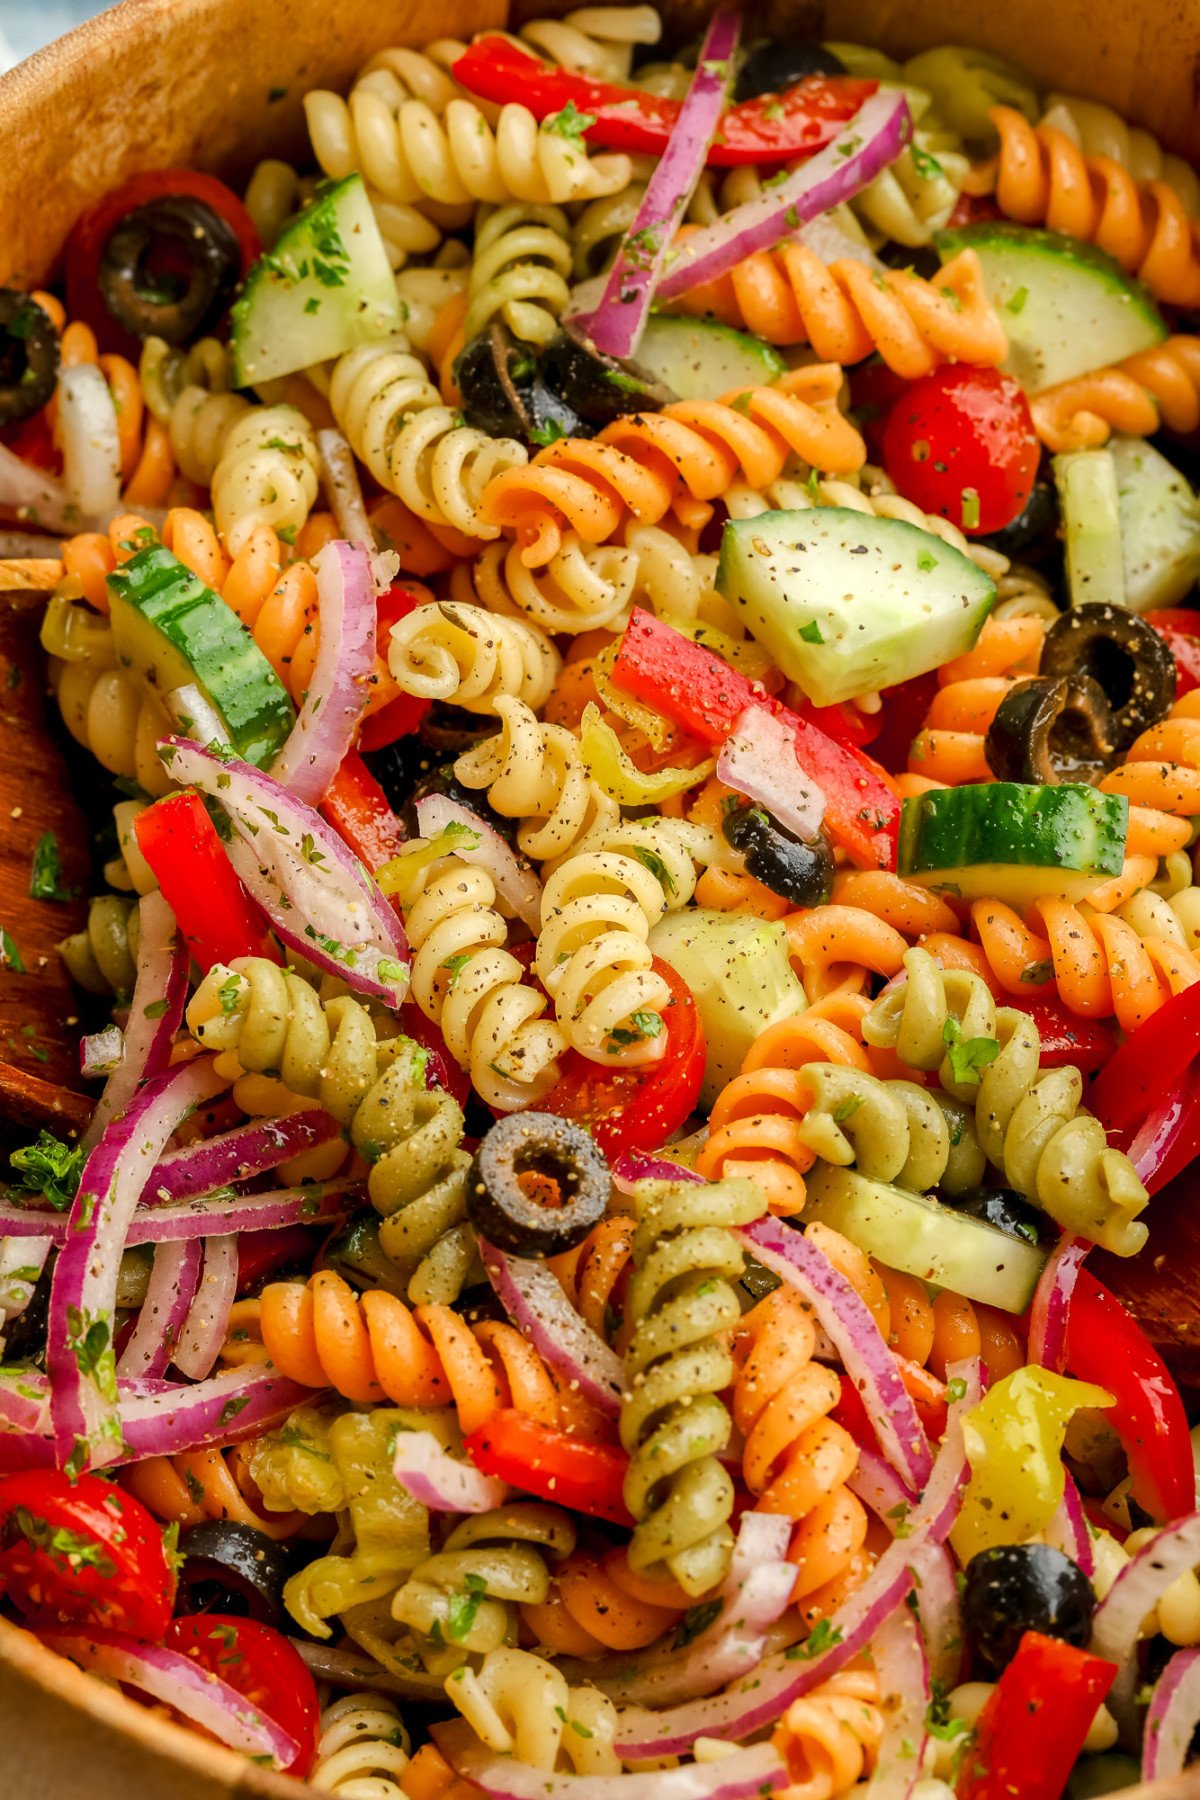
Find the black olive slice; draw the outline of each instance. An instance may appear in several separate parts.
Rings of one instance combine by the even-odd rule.
[[[551,1114],[526,1112],[502,1118],[486,1133],[475,1155],[468,1182],[468,1214],[478,1233],[501,1249],[524,1256],[551,1256],[578,1246],[605,1213],[611,1183],[604,1157],[583,1127]]]
[[[417,807],[419,800],[432,795],[446,796],[480,816],[509,843],[514,843],[520,820],[503,818],[490,807],[484,790],[469,788],[457,779],[452,763],[428,770],[413,783],[404,802],[397,810],[408,835],[415,838],[421,835]]]
[[[422,718],[418,728],[419,740],[440,758],[458,755],[472,748],[484,738],[495,734],[499,723],[493,716],[476,714],[447,703],[435,701]]]
[[[541,379],[544,386],[580,418],[600,426],[630,414],[657,410],[676,398],[672,391],[635,365],[600,353],[569,322],[550,340],[540,358]]]
[[[177,1613],[215,1612],[250,1618],[271,1626],[282,1622],[283,1587],[290,1571],[289,1555],[282,1545],[264,1533],[242,1523],[228,1520],[206,1520],[182,1533],[178,1547],[182,1560],[175,1605]]]
[[[795,906],[809,908],[828,900],[834,873],[832,846],[823,832],[811,840],[801,839],[783,827],[760,806],[747,803],[731,807],[723,820],[723,834],[731,846],[742,853],[748,873]]]
[[[1059,514],[1057,490],[1052,482],[1037,478],[1022,512],[1001,529],[977,538],[974,542],[990,547],[1012,558],[1043,539],[1053,540],[1057,530]]]
[[[1081,1648],[1088,1643],[1097,1599],[1090,1581],[1068,1556],[1047,1544],[1000,1545],[977,1553],[967,1564],[962,1600],[963,1622],[970,1641],[981,1662],[997,1674],[1013,1659],[1024,1632],[1032,1630]]]
[[[190,196],[176,195],[148,201],[125,215],[113,228],[101,254],[98,283],[107,310],[122,328],[138,338],[156,334],[172,344],[182,344],[216,322],[232,299],[241,270],[241,249],[232,227],[213,208]]]
[[[997,780],[1027,784],[1097,781],[1115,761],[1109,710],[1103,689],[1086,674],[1053,678],[1041,676],[1017,683],[1005,694],[985,737],[985,756]]]
[[[1099,685],[1108,701],[1111,742],[1118,753],[1128,748],[1136,736],[1166,715],[1175,698],[1177,676],[1174,658],[1163,639],[1143,618],[1125,608],[1104,602],[1089,602],[1066,611],[1051,627],[1045,639],[1040,666],[1043,675],[1088,675]]]
[[[980,1220],[1009,1235],[1022,1238],[1031,1243],[1039,1243],[1048,1226],[1046,1216],[1030,1205],[1022,1195],[1011,1189],[980,1187],[946,1198],[944,1203],[955,1211]]]
[[[500,321],[494,321],[466,345],[454,362],[453,374],[460,393],[463,416],[467,424],[494,437],[514,437],[527,441],[533,421],[531,402],[537,363],[531,347],[518,344]]]
[[[15,425],[29,418],[46,404],[55,391],[60,359],[59,340],[50,317],[26,292],[0,287],[0,426]]]
[[[769,41],[756,45],[739,68],[734,90],[734,100],[739,102],[767,94],[782,93],[814,74],[837,75],[846,73],[845,66],[835,54],[816,42],[800,39],[777,43]]]

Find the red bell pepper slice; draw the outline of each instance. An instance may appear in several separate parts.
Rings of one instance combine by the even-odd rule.
[[[379,784],[357,752],[351,751],[344,758],[321,804],[321,812],[367,869],[373,873],[398,854],[407,840],[403,826]]]
[[[848,702],[824,707],[807,704],[798,709],[798,716],[819,729],[838,742],[853,747],[860,747],[877,739],[883,729],[883,712],[865,713]]]
[[[360,728],[358,742],[360,749],[370,752],[381,749],[401,738],[414,733],[431,704],[429,700],[400,692],[389,702],[364,720]],[[394,583],[378,600],[376,642],[377,652],[386,662],[392,627],[418,607],[429,602],[433,597],[429,589],[407,585],[403,581]]]
[[[655,1152],[685,1121],[697,1106],[704,1073],[706,1050],[704,1030],[695,1002],[685,980],[668,964],[655,957],[653,967],[671,988],[671,998],[662,1009],[667,1047],[659,1061],[641,1069],[606,1068],[572,1050],[563,1060],[563,1074],[549,1093],[530,1110],[543,1111],[585,1124],[610,1162],[626,1151]]]
[[[309,1267],[316,1249],[317,1237],[312,1229],[297,1225],[275,1230],[243,1231],[237,1236],[237,1292],[243,1295],[269,1275],[289,1267]]]
[[[198,793],[188,790],[163,798],[137,816],[134,827],[138,845],[173,911],[191,955],[205,973],[216,963],[228,964],[238,957],[263,956],[279,964],[283,960],[271,937],[266,917],[235,874],[219,835]]]
[[[1041,1046],[1040,1064],[1043,1069],[1074,1065],[1086,1076],[1103,1068],[1117,1051],[1117,1039],[1111,1028],[1103,1022],[1079,1017],[1069,1011],[1056,995],[1042,999],[1020,999],[1019,1006],[1037,1025]]]
[[[588,142],[611,149],[662,154],[680,114],[681,101],[598,80],[548,65],[501,37],[487,35],[471,45],[453,66],[454,78],[469,92],[494,103],[518,102],[543,121],[571,106],[588,118],[582,133]],[[723,114],[708,151],[707,162],[714,166],[773,163],[806,157],[825,147],[877,89],[877,81],[815,74],[781,94],[760,96],[733,106]]]
[[[1164,1097],[1179,1088],[1200,1051],[1200,984],[1196,984],[1169,999],[1127,1038],[1096,1078],[1087,1096],[1088,1107],[1112,1133],[1125,1134],[1126,1141]]]
[[[1184,609],[1163,609],[1145,613],[1144,618],[1164,640],[1175,659],[1177,674],[1177,698],[1200,687],[1200,612]]]
[[[1195,1503],[1195,1477],[1188,1422],[1179,1391],[1164,1362],[1127,1309],[1087,1269],[1079,1269],[1067,1313],[1065,1366],[1074,1377],[1108,1388],[1117,1403],[1105,1413],[1125,1448],[1132,1480],[1132,1493],[1139,1506],[1159,1524],[1193,1510]]]
[[[498,1411],[463,1442],[471,1462],[484,1473],[502,1479],[517,1488],[553,1503],[628,1527],[635,1523],[623,1500],[623,1486],[630,1459],[619,1446],[591,1442],[546,1425],[510,1407]]]
[[[614,684],[709,745],[721,744],[748,705],[766,705],[794,731],[797,763],[822,789],[826,802],[825,822],[832,836],[858,867],[895,869],[901,803],[889,774],[857,747],[835,741],[817,725],[789,710],[714,654],[641,609],[635,609],[621,640],[613,671]]]
[[[1116,1665],[1056,1639],[1028,1630],[979,1716],[972,1745],[964,1756],[955,1791],[958,1800],[1046,1800],[1060,1800],[1095,1715],[1117,1674]]]

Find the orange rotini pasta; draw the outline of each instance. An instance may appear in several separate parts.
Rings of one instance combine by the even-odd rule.
[[[1140,352],[1120,363],[1079,377],[1038,394],[1031,402],[1032,419],[1042,441],[1051,451],[1064,452],[1103,445],[1114,431],[1126,436],[1148,436],[1162,425],[1181,434],[1192,433],[1200,422],[1200,337],[1175,335],[1151,349]]]
[[[879,1680],[873,1670],[856,1668],[839,1673],[791,1704],[773,1731],[771,1740],[786,1762],[789,1780],[780,1791],[783,1800],[840,1800],[872,1773],[887,1721],[881,1707]]]
[[[601,1554],[578,1549],[555,1568],[549,1594],[545,1602],[523,1604],[520,1608],[522,1620],[540,1643],[561,1654],[573,1656],[598,1656],[609,1650],[631,1650],[650,1646],[674,1628],[691,1603],[688,1596],[671,1581],[654,1580],[631,1569],[624,1547],[615,1547]]]
[[[248,1472],[248,1458],[253,1441],[224,1451],[214,1448],[184,1453],[173,1457],[152,1457],[137,1464],[123,1475],[123,1485],[160,1520],[186,1529],[207,1519],[225,1519],[248,1526],[278,1540],[289,1538],[306,1522],[303,1512],[273,1513],[267,1510]]]

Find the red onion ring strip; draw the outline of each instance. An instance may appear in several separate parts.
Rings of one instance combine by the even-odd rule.
[[[268,916],[279,938],[326,972],[337,974],[354,991],[399,1007],[407,986],[409,951],[400,917],[335,830],[314,809],[251,764],[225,758],[190,739],[172,737],[159,741],[160,754],[176,781],[193,785],[219,803],[235,827],[226,849],[235,871]]]
[[[58,413],[56,435],[61,444],[64,467],[63,484],[68,503],[75,505],[78,524],[109,516],[121,502],[119,430],[113,396],[100,368],[94,364],[78,364],[60,369],[57,387]]]
[[[432,1511],[465,1514],[490,1512],[503,1503],[509,1492],[508,1484],[502,1480],[484,1475],[472,1465],[450,1456],[432,1432],[416,1430],[397,1433],[393,1472],[397,1481],[414,1499]]]
[[[317,1224],[344,1214],[365,1197],[365,1184],[338,1180],[255,1194],[239,1194],[138,1208],[124,1241],[127,1247],[202,1237],[211,1233],[277,1229],[296,1224]],[[69,1221],[64,1217],[0,1204],[0,1229],[31,1247],[44,1236],[47,1246],[65,1244],[69,1237]]]
[[[718,779],[753,802],[765,807],[779,824],[807,840],[816,837],[827,809],[824,793],[802,769],[796,757],[794,733],[764,705],[749,705],[740,715],[721,748],[716,769]]]
[[[895,1521],[905,1516],[899,1509],[911,1507],[912,1494],[892,1467],[884,1458],[871,1449],[859,1446],[857,1467],[847,1479],[846,1486],[886,1524],[895,1536]]]
[[[1090,1578],[1095,1572],[1095,1556],[1093,1540],[1084,1513],[1078,1487],[1069,1471],[1065,1471],[1065,1483],[1063,1497],[1053,1518],[1047,1526],[1044,1535],[1047,1543],[1059,1549],[1077,1563],[1082,1572]]]
[[[160,892],[154,891],[142,897],[139,905],[140,927],[136,978],[125,1031],[125,1055],[105,1086],[82,1142],[89,1148],[96,1143],[109,1122],[123,1112],[142,1081],[156,1075],[168,1066],[174,1036],[180,1025],[187,990],[188,958],[171,908]]]
[[[182,1149],[168,1152],[155,1167],[142,1200],[144,1205],[156,1205],[166,1201],[186,1199],[259,1174],[338,1136],[341,1127],[329,1114],[316,1106],[274,1118],[257,1120]]]
[[[354,733],[370,696],[368,684],[375,658],[377,613],[374,579],[367,550],[340,539],[327,544],[312,561],[317,577],[319,643],[311,681],[296,722],[272,768],[273,777],[303,801],[316,805],[324,796],[353,741]]]
[[[757,1259],[800,1291],[837,1350],[848,1375],[862,1396],[886,1457],[914,1493],[924,1486],[932,1469],[929,1448],[914,1405],[901,1380],[898,1364],[861,1296],[819,1250],[798,1231],[771,1216],[739,1229],[742,1237],[752,1245]]]
[[[268,1757],[277,1768],[285,1768],[302,1754],[297,1741],[225,1680],[207,1671],[186,1655],[112,1631],[90,1628],[85,1631],[67,1629],[40,1632],[43,1642],[84,1669],[130,1685],[176,1709],[231,1748],[248,1755]]]
[[[542,884],[529,863],[518,857],[491,825],[470,808],[444,795],[429,795],[417,802],[418,821],[422,837],[433,838],[453,823],[465,825],[478,835],[478,844],[464,847],[462,839],[454,843],[455,854],[461,861],[484,869],[492,876],[498,895],[533,932],[540,930]]]
[[[330,428],[317,431],[316,440],[322,483],[341,536],[350,544],[371,553],[376,549],[375,537],[369,522],[354,457],[348,442],[340,431]]]
[[[590,340],[599,350],[619,359],[634,356],[644,330],[654,293],[665,269],[675,228],[682,219],[704,168],[708,148],[724,109],[741,26],[737,13],[722,9],[714,14],[700,49],[696,67],[665,148],[652,173],[635,218],[621,242],[600,301],[589,323]]]
[[[1092,1247],[1089,1241],[1065,1234],[1048,1260],[1038,1280],[1031,1304],[1028,1361],[1061,1373],[1065,1363],[1066,1330],[1069,1307],[1080,1267]]]
[[[766,1658],[755,1671],[719,1694],[692,1701],[660,1713],[630,1707],[622,1715],[615,1745],[625,1759],[638,1760],[683,1752],[702,1734],[739,1739],[775,1722],[789,1703],[822,1683],[853,1659],[914,1585],[914,1558],[924,1543],[942,1545],[958,1514],[961,1491],[969,1475],[962,1434],[962,1415],[978,1400],[981,1389],[978,1358],[948,1366],[948,1378],[962,1381],[966,1391],[950,1405],[946,1432],[926,1488],[909,1516],[907,1537],[893,1540],[864,1584],[847,1599],[829,1621],[835,1642],[808,1661],[792,1659],[786,1651]]]
[[[24,462],[6,445],[0,443],[0,506],[22,520],[42,525],[53,531],[67,532],[80,529],[81,522],[76,508],[71,505],[62,482],[45,471]]]
[[[962,1676],[965,1640],[955,1562],[947,1548],[926,1543],[918,1554],[920,1585],[916,1590],[917,1614],[921,1627],[930,1674],[948,1688],[955,1686]]]
[[[1145,1721],[1142,1758],[1142,1777],[1147,1783],[1182,1774],[1195,1728],[1200,1716],[1200,1648],[1186,1648],[1178,1651],[1172,1656],[1155,1687]]]
[[[164,1374],[193,1302],[199,1282],[202,1262],[202,1244],[196,1239],[161,1244],[156,1250],[146,1295],[132,1332],[117,1364],[118,1380],[144,1376],[156,1377]]]
[[[226,1335],[230,1311],[236,1295],[238,1272],[237,1238],[233,1233],[205,1238],[203,1274],[179,1337],[173,1360],[180,1373],[197,1380],[207,1376],[213,1368]]]
[[[463,1720],[432,1725],[431,1734],[440,1752],[459,1775],[474,1783],[495,1800],[752,1800],[786,1784],[788,1772],[778,1752],[768,1742],[740,1750],[709,1764],[690,1763],[676,1768],[611,1776],[581,1776],[543,1771],[487,1749]]]
[[[110,1121],[85,1164],[51,1286],[47,1339],[47,1361],[52,1384],[51,1408],[56,1452],[61,1467],[72,1457],[85,1466],[109,1463],[119,1454],[120,1422],[112,1350],[112,1338],[119,1261],[141,1193],[169,1137],[192,1108],[219,1093],[227,1082],[214,1072],[212,1058],[202,1058],[151,1078],[130,1101],[122,1116]]]
[[[13,1234],[0,1239],[0,1324],[5,1325],[22,1314],[29,1304],[52,1247],[52,1238],[39,1232],[28,1236]]]
[[[1121,1571],[1093,1616],[1092,1653],[1116,1663],[1119,1670],[1106,1702],[1126,1734],[1136,1730],[1135,1692],[1137,1683],[1137,1648],[1141,1624],[1176,1577],[1200,1564],[1200,1511],[1194,1511],[1168,1525],[1137,1552]]]
[[[930,1695],[929,1672],[921,1633],[908,1607],[900,1606],[886,1619],[872,1640],[872,1652],[887,1722],[863,1800],[907,1800],[920,1775],[927,1738],[926,1713]]]
[[[508,1254],[479,1237],[478,1247],[489,1281],[506,1310],[537,1351],[567,1376],[571,1384],[597,1409],[614,1418],[619,1414],[624,1382],[621,1360],[577,1313],[546,1264]]]
[[[613,1185],[622,1193],[631,1195],[640,1180],[658,1180],[702,1182],[703,1178],[691,1170],[676,1164],[661,1155],[653,1156],[640,1152],[625,1152],[621,1154],[612,1168]]]

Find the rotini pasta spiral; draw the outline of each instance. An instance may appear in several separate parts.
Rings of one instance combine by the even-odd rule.
[[[425,698],[447,701],[473,713],[498,714],[500,700],[514,700],[536,710],[544,705],[562,662],[544,631],[523,619],[497,617],[479,605],[441,602],[416,608],[393,627],[388,657],[391,673],[402,691]]]
[[[337,422],[360,459],[384,488],[397,495],[416,516],[435,526],[450,526],[474,539],[491,539],[500,533],[479,509],[481,497],[492,481],[526,464],[527,452],[515,439],[494,438],[463,424],[459,414],[443,404],[439,392],[428,379],[424,364],[409,352],[407,338],[400,335],[360,346],[338,359],[330,381],[329,398]]]
[[[291,1378],[315,1389],[331,1387],[351,1401],[377,1403],[387,1398],[402,1407],[454,1406],[464,1436],[476,1429],[501,1407],[512,1405],[548,1423],[558,1423],[560,1410],[555,1383],[538,1355],[514,1327],[488,1320],[471,1327],[447,1306],[433,1305],[411,1310],[401,1299],[378,1289],[359,1295],[333,1271],[320,1271],[308,1282],[274,1282],[262,1292],[261,1333],[272,1363]]]
[[[449,856],[437,859],[423,874],[421,892],[405,912],[405,923],[412,952],[412,994],[424,1014],[439,1026],[451,1055],[470,1073],[473,1086],[486,1103],[505,1112],[540,1098],[558,1079],[557,1059],[565,1047],[565,1036],[555,1021],[544,1019],[546,998],[524,982],[524,967],[506,948],[507,928],[497,909],[495,887],[488,873]]]
[[[1019,678],[1037,671],[1047,623],[1036,616],[1000,618],[992,615],[987,619],[973,650],[943,666],[937,673],[939,690],[909,751],[908,766],[910,771],[943,783],[988,782],[994,778],[984,750],[987,731],[1004,697]]]
[[[560,18],[532,19],[520,28],[519,39],[541,56],[568,69],[606,81],[624,84],[630,77],[634,47],[658,44],[663,24],[655,7],[648,5],[579,8]]]
[[[432,1673],[444,1677],[474,1657],[484,1656],[512,1640],[516,1605],[544,1603],[551,1587],[547,1559],[558,1563],[574,1549],[577,1534],[570,1515],[554,1507],[531,1502],[517,1502],[457,1523],[440,1550],[418,1565],[392,1601],[392,1615],[419,1637],[421,1658]],[[473,1593],[479,1602],[465,1626],[454,1609],[455,1595]]]
[[[773,1731],[771,1740],[787,1764],[789,1778],[781,1793],[799,1800],[837,1800],[850,1793],[872,1770],[887,1722],[880,1704],[879,1680],[872,1669],[841,1671],[791,1704]]]
[[[1004,329],[985,292],[978,256],[968,249],[946,263],[933,283],[905,270],[874,271],[858,261],[844,259],[827,266],[813,250],[796,242],[746,256],[728,275],[687,292],[671,309],[702,317],[712,317],[778,345],[809,343],[821,361],[854,364],[877,351],[892,370],[909,381],[925,375],[944,359],[994,367],[1008,353]]]
[[[576,1249],[551,1259],[550,1264],[568,1297],[588,1325],[602,1338],[611,1338],[617,1303],[622,1297],[632,1255],[633,1223],[627,1216],[615,1215],[601,1221]]]
[[[468,787],[486,788],[489,805],[502,816],[521,819],[517,844],[525,855],[542,862],[569,854],[584,841],[617,826],[620,816],[618,807],[589,776],[575,734],[564,726],[539,722],[530,706],[519,698],[500,695],[494,705],[503,729],[462,754],[455,763],[455,775]]]
[[[122,1476],[123,1484],[160,1520],[187,1530],[207,1519],[232,1520],[280,1541],[291,1536],[305,1521],[303,1513],[296,1511],[282,1513],[265,1510],[248,1465],[253,1446],[241,1443],[226,1450],[210,1448],[182,1453],[172,1457],[152,1457],[130,1467]]]
[[[554,1001],[559,1027],[569,1042],[591,1060],[632,1067],[654,1062],[663,1055],[662,1010],[671,996],[666,981],[654,971],[647,937],[659,917],[684,905],[695,889],[695,869],[685,827],[668,820],[630,821],[599,834],[558,864],[545,882],[534,969]]]
[[[690,1598],[673,1583],[649,1580],[631,1570],[625,1547],[615,1547],[601,1554],[578,1549],[563,1560],[553,1572],[546,1600],[521,1604],[521,1618],[540,1644],[562,1655],[590,1657],[603,1655],[606,1650],[629,1650],[650,1646],[672,1629],[688,1606]]]
[[[614,1745],[618,1720],[615,1705],[597,1690],[586,1686],[569,1687],[563,1675],[548,1660],[523,1650],[505,1647],[489,1650],[477,1671],[463,1666],[445,1681],[447,1694],[482,1741],[495,1751],[512,1754],[521,1762],[546,1771],[564,1767],[580,1775],[616,1775],[621,1767]]]
[[[111,662],[107,667],[92,661],[61,662],[51,659],[50,680],[64,724],[72,737],[114,775],[134,780],[153,798],[167,793],[173,784],[157,753],[157,742],[174,728],[160,701],[129,671]]]
[[[362,1692],[343,1696],[321,1710],[316,1759],[307,1777],[312,1786],[347,1800],[398,1800],[405,1793],[399,1782],[409,1762],[410,1738],[394,1701],[380,1693]]]
[[[294,532],[304,526],[318,493],[318,467],[315,437],[305,416],[294,407],[283,405],[252,408],[242,413],[222,436],[218,460],[211,474],[212,499],[217,526],[231,554],[240,552],[257,524]]]
[[[1045,109],[1039,122],[1067,136],[1087,157],[1100,156],[1116,162],[1137,180],[1164,182],[1176,193],[1191,218],[1200,218],[1200,178],[1185,160],[1166,151],[1149,132],[1130,126],[1119,114],[1099,102],[1072,95],[1053,92],[1045,95]]]
[[[627,1391],[621,1403],[620,1438],[631,1458],[624,1498],[637,1523],[627,1554],[634,1572],[668,1572],[692,1598],[718,1584],[727,1574],[734,1542],[727,1522],[733,1504],[733,1484],[718,1459],[730,1437],[731,1419],[718,1395],[731,1383],[734,1368],[723,1337],[737,1322],[741,1311],[730,1283],[743,1271],[743,1253],[731,1228],[761,1216],[765,1203],[753,1183],[729,1181],[701,1186],[641,1181],[635,1192],[636,1226],[625,1310],[634,1327],[625,1355]]]
[[[450,575],[451,598],[460,603],[479,603],[490,613],[525,618],[547,633],[575,634],[615,625],[632,601],[637,570],[635,556],[616,545],[595,546],[583,543],[572,533],[565,536],[561,547],[544,567],[532,570],[525,565],[518,545],[502,542],[485,547],[473,562],[459,564]]]
[[[1002,214],[1022,224],[1041,225],[1097,245],[1115,257],[1127,271],[1137,274],[1159,300],[1190,308],[1200,303],[1200,260],[1185,205],[1173,188],[1161,180],[1139,181],[1110,156],[1085,156],[1068,135],[1044,123],[1035,128],[1015,109],[998,106],[990,114],[1000,138],[1000,153],[992,163],[976,171],[968,184],[972,192],[993,192]]]
[[[589,544],[611,540],[630,511],[643,523],[658,524],[672,509],[684,524],[699,526],[711,515],[711,501],[724,495],[740,473],[752,487],[776,481],[792,455],[834,473],[853,473],[866,460],[862,438],[836,407],[843,377],[835,365],[816,365],[784,375],[772,386],[731,392],[718,401],[673,402],[660,412],[618,420],[593,439],[563,439],[538,452],[528,467],[495,478],[480,503],[483,517],[522,542],[522,559],[531,567],[542,567],[562,547],[563,521]]]
[[[979,1141],[988,1160],[1001,1170],[1008,1184],[1043,1208],[1061,1225],[1123,1255],[1135,1254],[1145,1241],[1147,1228],[1136,1219],[1149,1197],[1125,1155],[1109,1146],[1104,1128],[1079,1108],[1084,1084],[1078,1070],[1070,1065],[1039,1073],[1040,1041],[1030,1016],[1012,1008],[997,1009],[987,983],[970,971],[940,969],[928,951],[916,947],[905,954],[906,981],[879,998],[862,1024],[866,1042],[895,1050],[901,1061],[914,1069],[937,1070],[940,1084],[953,1097],[973,1104]],[[990,1061],[957,1077],[951,1052],[956,1043],[991,1039],[1000,1046]]]
[[[567,217],[560,207],[520,203],[502,206],[477,220],[468,289],[469,301],[462,329],[468,343],[495,318],[499,317],[517,339],[538,345],[548,343],[569,297],[567,278],[573,265]]]
[[[817,1331],[796,1291],[783,1286],[759,1301],[739,1324],[732,1346],[736,1371],[732,1400],[732,1416],[744,1441],[743,1476],[759,1511],[783,1514],[795,1522],[787,1557],[798,1567],[793,1600],[821,1607],[822,1592],[850,1572],[866,1540],[866,1509],[844,1486],[858,1464],[857,1444],[847,1431],[828,1416],[840,1400],[841,1386],[837,1372],[813,1360]]]
[[[85,991],[92,994],[126,996],[132,993],[135,976],[140,915],[137,903],[118,895],[102,895],[90,899],[87,922],[84,929],[63,939],[58,946],[59,955],[75,983]]]
[[[1114,431],[1126,436],[1148,436],[1162,425],[1185,436],[1200,424],[1200,337],[1175,335],[1152,349],[1138,353],[1119,364],[1084,375],[1034,396],[1030,410],[1039,438],[1053,452],[1072,451],[1104,444]]]

